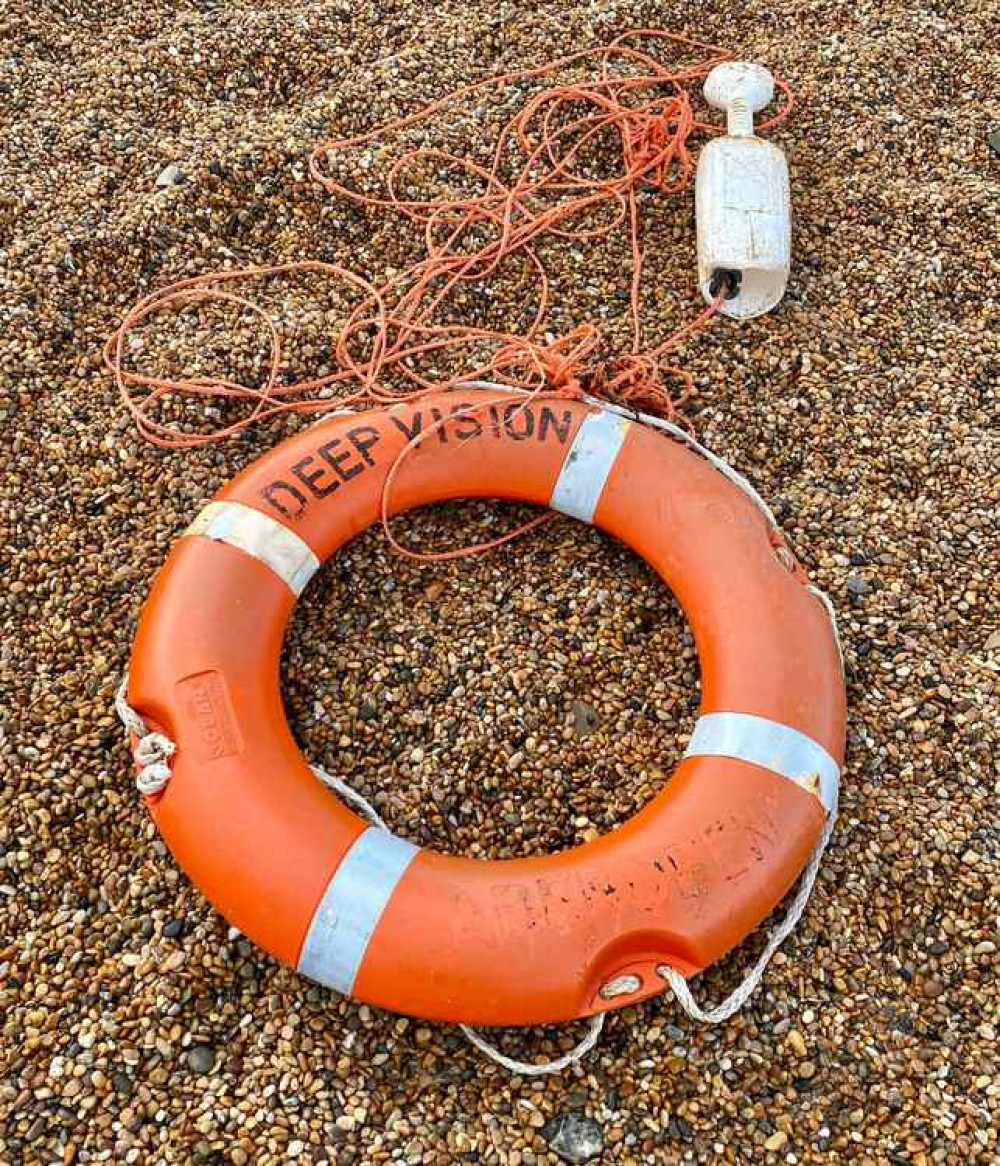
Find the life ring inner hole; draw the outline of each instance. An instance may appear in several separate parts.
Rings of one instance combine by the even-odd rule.
[[[290,725],[305,755],[348,782],[373,803],[395,832],[424,847],[484,859],[550,854],[581,844],[624,823],[660,791],[683,752],[697,717],[701,681],[693,638],[682,611],[659,576],[629,547],[595,528],[558,515],[550,522],[498,550],[445,563],[420,564],[393,553],[377,526],[354,538],[325,564],[297,604],[288,627],[282,657],[282,688]],[[425,506],[397,520],[397,533],[407,545],[440,548],[496,536],[538,513],[536,508],[491,500],[471,499]]]

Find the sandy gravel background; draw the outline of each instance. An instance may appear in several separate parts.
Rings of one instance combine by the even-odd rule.
[[[0,1160],[5,1163],[548,1163],[586,1143],[600,1162],[989,1163],[999,1161],[997,734],[998,274],[998,17],[996,3],[500,3],[59,3],[10,0],[0,11],[0,407],[3,643],[0,764]],[[778,312],[741,327],[720,321],[682,353],[701,390],[694,416],[703,438],[745,470],[774,505],[799,555],[842,612],[851,715],[842,820],[806,920],[742,1015],[715,1030],[692,1025],[668,998],[617,1015],[581,1071],[532,1083],[489,1066],[452,1029],[386,1016],[315,988],[235,937],[176,869],[137,798],[111,703],[148,585],[172,541],[219,485],[280,437],[280,426],[192,454],[158,452],[139,441],[100,365],[99,347],[128,304],[163,281],[232,264],[335,258],[376,276],[414,256],[416,240],[405,226],[334,203],[305,175],[307,151],[330,130],[357,128],[486,71],[533,62],[643,24],[686,30],[767,62],[793,82],[802,106],[776,138],[790,158],[796,220],[793,279]],[[290,714],[302,745],[373,798],[396,829],[422,843],[478,855],[548,852],[621,822],[659,786],[681,750],[697,709],[697,665],[683,619],[660,584],[628,551],[565,521],[498,554],[433,570],[394,559],[377,533],[364,536],[310,588],[289,639],[284,667]],[[661,338],[696,308],[691,192],[647,205],[647,319]],[[149,332],[141,357],[160,368],[259,371],[264,351],[254,331],[210,314],[178,317]],[[622,335],[624,252],[610,245],[587,254],[555,250],[558,326],[602,313]],[[261,292],[295,336],[293,359],[305,370],[324,363],[326,289],[309,283]],[[499,509],[467,505],[425,514],[409,529],[439,546],[508,519]],[[504,1033],[503,1047],[525,1057],[553,1055],[576,1031]],[[700,997],[717,1000],[737,979],[759,938],[697,982]]]

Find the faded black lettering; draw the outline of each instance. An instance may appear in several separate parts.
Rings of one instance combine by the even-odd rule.
[[[447,432],[447,427],[443,415],[436,407],[432,407],[431,412],[435,425],[436,430],[441,444],[447,444],[448,439]]]
[[[347,437],[359,452],[368,466],[374,466],[374,460],[368,451],[376,445],[381,438],[379,431],[373,426],[363,425],[348,430]]]
[[[300,517],[307,504],[307,497],[293,485],[282,480],[276,480],[262,490],[262,495],[265,501],[285,517],[293,519]],[[295,509],[289,509],[279,498],[282,493],[291,497],[296,504]]]
[[[534,430],[534,415],[530,409],[513,402],[504,409],[504,427],[507,434],[515,440],[522,441],[530,437]]]
[[[412,441],[416,436],[422,432],[423,424],[422,413],[418,411],[414,413],[412,420],[412,427],[410,427],[398,416],[394,414],[390,414],[390,419],[409,441]]]
[[[357,462],[347,466],[343,465],[351,458],[351,450],[345,449],[335,455],[331,453],[337,446],[341,445],[341,437],[335,437],[318,448],[317,455],[345,482],[354,477],[364,469],[363,463]]]
[[[323,466],[319,466],[312,470],[307,470],[307,466],[316,461],[315,455],[310,455],[292,465],[291,471],[309,490],[316,498],[325,498],[340,488],[340,482],[335,479],[324,484],[320,481],[327,472]]]
[[[454,419],[454,430],[456,438],[461,441],[472,439],[482,435],[482,425],[473,413],[462,413],[462,410],[467,410],[471,408],[469,402],[453,406],[451,412]]]
[[[547,405],[542,405],[539,426],[539,439],[544,442],[547,438],[550,428],[555,432],[560,444],[566,444],[572,424],[572,409],[565,409],[562,413],[561,421],[556,415],[553,409]]]

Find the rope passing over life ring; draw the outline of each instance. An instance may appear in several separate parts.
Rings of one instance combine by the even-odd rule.
[[[127,698],[147,725],[170,740],[169,779],[147,800],[156,824],[178,861],[216,907],[251,940],[309,977],[370,1004],[421,1017],[469,1024],[516,1025],[569,1020],[629,1004],[663,990],[667,968],[688,977],[715,961],[757,927],[788,891],[817,845],[835,801],[845,737],[845,694],[836,634],[779,533],[744,491],[689,446],[612,408],[562,398],[505,396],[495,385],[431,395],[384,410],[334,415],[280,445],[227,485],[178,541],[154,584],[135,639]],[[702,668],[702,708],[689,746],[668,784],[641,812],[615,831],[577,848],[542,858],[482,861],[427,851],[361,820],[316,780],[287,727],[280,691],[279,660],[283,634],[297,597],[323,561],[378,518],[386,477],[406,446],[410,450],[392,487],[392,513],[449,498],[496,497],[542,504],[602,528],[646,558],[673,591],[692,626]]]

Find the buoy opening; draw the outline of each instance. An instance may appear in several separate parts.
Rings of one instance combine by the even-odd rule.
[[[293,612],[284,650],[282,683],[290,724],[305,755],[349,782],[374,804],[394,831],[422,846],[478,858],[508,858],[559,852],[606,834],[629,819],[661,790],[686,745],[697,716],[701,682],[693,638],[679,607],[659,577],[629,548],[593,528],[559,516],[535,532],[495,551],[445,564],[416,564],[391,552],[378,529],[364,532],[321,570]],[[430,506],[399,520],[406,543],[438,548],[496,535],[538,513],[532,508],[485,500]]]

